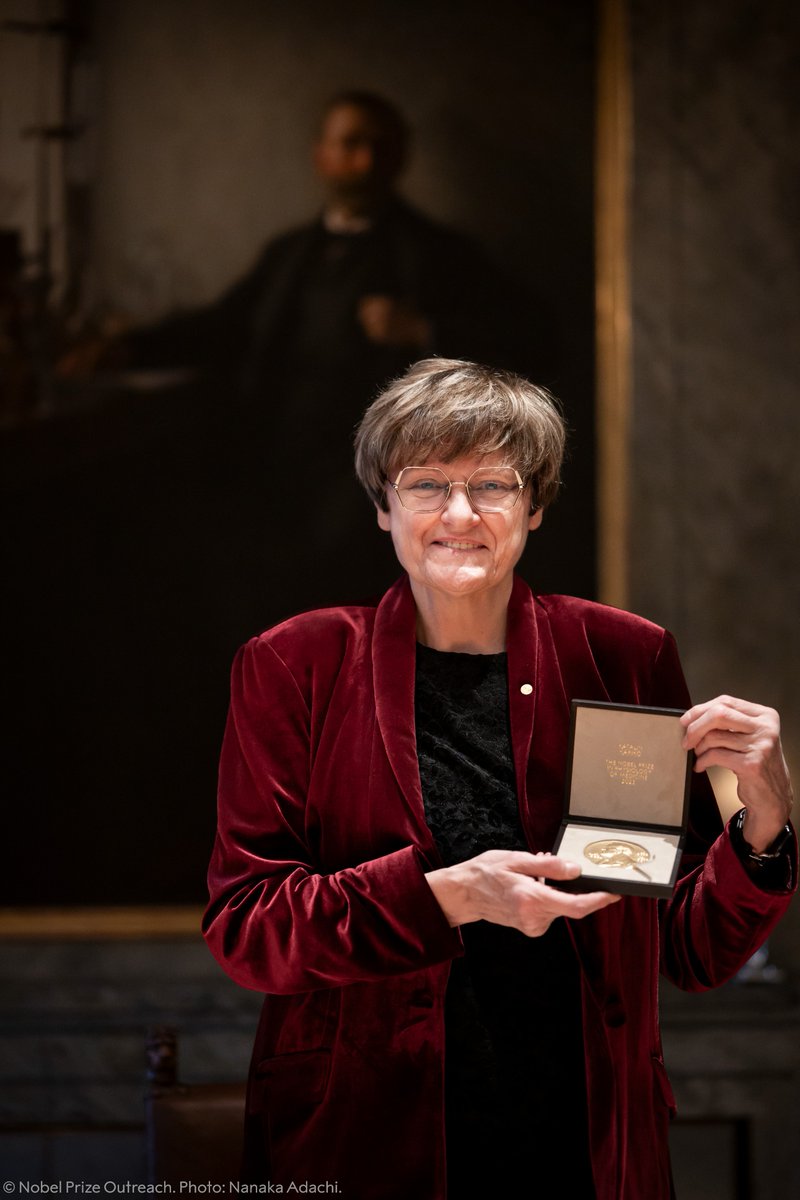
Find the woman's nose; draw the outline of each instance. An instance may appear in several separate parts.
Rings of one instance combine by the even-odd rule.
[[[451,522],[457,522],[473,524],[480,518],[472,506],[464,483],[453,483],[442,513],[443,518]]]

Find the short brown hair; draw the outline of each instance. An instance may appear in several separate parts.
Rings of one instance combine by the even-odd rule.
[[[557,401],[548,391],[511,372],[464,361],[430,357],[415,363],[383,390],[364,413],[355,435],[355,469],[360,482],[374,502],[386,510],[386,484],[404,465],[421,464],[434,453],[442,461],[503,450],[526,484],[530,483],[532,508],[547,507],[557,496],[567,431]]]

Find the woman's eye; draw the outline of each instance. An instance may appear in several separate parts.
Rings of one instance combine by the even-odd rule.
[[[485,493],[509,492],[510,488],[509,484],[501,480],[485,480],[475,485],[471,485],[472,492]]]
[[[430,480],[419,480],[410,485],[410,490],[417,492],[434,492],[442,490],[447,485],[432,479]]]

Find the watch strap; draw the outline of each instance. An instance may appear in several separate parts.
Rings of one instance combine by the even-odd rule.
[[[740,845],[748,862],[756,866],[764,866],[780,858],[791,837],[792,831],[788,822],[764,852],[756,853],[745,839],[744,834],[744,824],[746,813],[746,808],[742,807],[736,815],[733,822],[733,827]]]

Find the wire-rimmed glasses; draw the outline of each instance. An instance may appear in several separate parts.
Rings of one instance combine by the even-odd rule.
[[[510,510],[516,505],[525,486],[517,470],[509,466],[483,467],[477,469],[464,481],[451,481],[441,469],[433,467],[409,466],[402,469],[394,482],[390,482],[402,506],[408,510],[418,512],[436,512],[445,507],[454,486],[463,486],[473,509],[479,512],[493,512]]]

